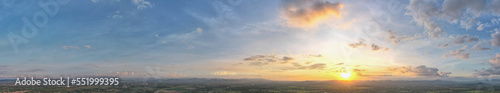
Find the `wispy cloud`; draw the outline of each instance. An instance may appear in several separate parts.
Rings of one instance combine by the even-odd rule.
[[[144,0],[132,0],[132,3],[137,6],[137,9],[142,9],[149,8],[153,7],[151,2]]]

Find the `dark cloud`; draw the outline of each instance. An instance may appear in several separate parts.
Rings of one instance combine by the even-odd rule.
[[[492,0],[490,8],[491,10],[492,8],[492,12],[498,16],[500,16],[500,1],[498,0]]]
[[[376,46],[373,42],[373,44],[371,44],[370,49],[373,51],[378,51],[379,50],[383,51],[387,51],[390,49],[382,47],[381,47],[377,45]],[[362,48],[368,45],[366,44],[361,41],[358,43],[354,43],[347,45],[353,48],[359,48],[357,47]]]
[[[322,63],[318,63],[316,64],[310,65],[308,68],[308,69],[313,70],[320,70],[326,68],[326,64]]]
[[[340,3],[332,3],[327,1],[319,0],[285,0],[284,2],[284,6],[282,10],[282,13],[289,23],[293,24],[293,25],[302,27],[315,26],[318,22],[319,21],[328,18],[333,15],[338,16],[340,17],[341,15],[339,11],[342,7],[343,5]]]
[[[413,36],[414,37],[410,36],[398,36],[397,33],[390,30],[387,32],[389,33],[389,37],[388,37],[395,45],[399,45],[397,44],[403,41],[410,40],[412,40],[417,38],[419,37]]]
[[[478,71],[474,74],[481,76],[499,75],[500,75],[500,53],[496,53],[495,57],[494,57],[490,59],[489,58],[489,62],[490,68],[486,69],[483,71]]]
[[[293,65],[298,67],[303,66],[298,63],[292,63]]]
[[[294,58],[285,56],[282,58],[283,62],[281,63],[288,63],[290,61],[294,60]]]
[[[491,35],[491,39],[492,37],[491,42],[491,46],[496,46],[496,47],[500,46],[500,32],[496,32],[492,34]]]
[[[455,57],[461,59],[468,59],[470,54],[471,53],[467,50],[466,50],[468,47],[468,45],[463,46],[461,49],[457,50],[453,50],[449,52],[451,53],[447,54],[446,54],[442,57],[449,57],[447,56]]]
[[[281,58],[279,58],[274,55],[254,55],[256,56],[251,56],[247,58],[244,58],[243,61],[248,61],[250,62],[249,65],[254,66],[260,66],[269,65],[269,64],[278,62],[283,63],[288,63],[294,60],[294,58],[292,57],[285,56]]]
[[[386,51],[389,49],[387,48],[379,47],[378,45],[372,44],[371,46],[371,50],[374,51],[379,51],[377,50]]]
[[[296,63],[292,63],[294,67],[286,68],[281,70],[323,70],[325,69],[327,65],[324,63],[318,63],[306,66]]]
[[[252,66],[261,66],[268,65],[270,63],[266,62],[250,62],[249,65]]]
[[[46,70],[38,68],[37,68],[33,68],[31,69],[21,70],[18,72],[29,72],[27,73],[34,72],[42,72]]]
[[[413,67],[409,66],[410,67],[392,67],[388,68],[388,71],[396,72],[406,74],[406,73],[413,74],[417,76],[435,77],[448,77],[449,74],[451,74],[451,72],[438,72],[439,70],[440,69],[428,67],[424,65],[420,65],[422,66]]]
[[[455,44],[459,44],[468,43],[476,42],[480,39],[477,37],[473,37],[469,35],[458,35],[460,36],[455,36],[454,38],[454,42]]]
[[[473,51],[487,51],[485,50],[489,51],[493,50],[492,49],[488,47],[483,47],[482,45],[486,43],[480,42],[478,43],[471,48]]]
[[[448,43],[444,43],[446,44],[441,44],[435,45],[438,47],[447,47],[448,45]]]
[[[359,48],[357,47],[362,48],[367,46],[367,45],[361,41],[358,43],[354,43],[347,45],[353,48]]]

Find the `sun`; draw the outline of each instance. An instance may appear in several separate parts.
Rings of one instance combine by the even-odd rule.
[[[345,79],[349,79],[349,78],[351,75],[352,74],[348,71],[341,73],[340,76]]]

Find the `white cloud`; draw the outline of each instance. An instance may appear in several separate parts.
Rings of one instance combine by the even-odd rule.
[[[482,24],[480,25],[476,28],[476,30],[481,31],[484,29],[483,25],[485,24]]]
[[[109,17],[113,19],[119,19],[123,18],[123,14],[122,16],[120,11],[115,11],[113,15],[107,17]]]
[[[91,46],[89,45],[85,45],[83,46],[89,49],[91,49]]]
[[[136,5],[138,10],[139,9],[151,8],[152,6],[151,2],[143,0],[132,0],[132,3]]]
[[[188,33],[176,34],[170,34],[166,36],[162,37],[156,34],[154,35],[159,38],[157,41],[158,44],[174,44],[183,45],[187,45],[186,47],[189,49],[195,48],[194,44],[195,45],[197,45],[202,44],[196,40],[197,38],[203,34],[203,33],[198,27],[197,29]]]

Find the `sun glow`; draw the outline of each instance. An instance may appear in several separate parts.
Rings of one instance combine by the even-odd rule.
[[[349,78],[351,75],[352,74],[348,71],[341,73],[340,76],[345,79],[349,79]]]

